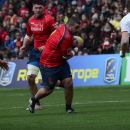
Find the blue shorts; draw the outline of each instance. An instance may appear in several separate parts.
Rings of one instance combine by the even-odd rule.
[[[41,53],[40,51],[33,48],[30,53],[29,60],[28,64],[33,65],[39,68],[40,68],[39,61],[40,61]]]
[[[53,89],[54,89],[55,86],[58,80],[62,80],[67,78],[72,77],[70,69],[70,67],[67,61],[64,62],[64,63],[58,66],[54,67],[47,67],[41,66],[40,69],[42,77],[43,83],[44,88],[48,90]]]

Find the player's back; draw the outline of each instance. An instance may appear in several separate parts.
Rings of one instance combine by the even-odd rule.
[[[73,42],[73,37],[70,33],[66,26],[67,25],[62,24],[59,28],[60,29],[55,30],[51,35],[48,40],[44,49],[42,53],[42,55],[40,59],[40,65],[50,67],[54,67],[59,65],[63,63],[64,61],[63,56],[62,58],[63,54],[63,50],[62,52],[63,49],[61,50],[61,45],[62,47],[63,48],[64,48],[65,54],[67,49],[70,50],[71,46],[72,48]]]
[[[45,45],[46,42],[52,32],[53,29],[54,31],[56,24],[54,20],[51,16],[47,14],[43,14],[40,18],[37,19],[33,16],[30,18],[28,23],[29,27],[27,29],[27,34],[32,34],[30,33],[34,34],[34,48],[37,49],[42,46]]]

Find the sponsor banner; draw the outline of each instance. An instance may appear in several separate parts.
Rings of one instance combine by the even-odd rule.
[[[76,56],[68,60],[71,69],[74,86],[91,86],[110,85],[118,85],[119,83],[120,72],[121,66],[121,62],[122,60],[118,54],[112,55],[101,55],[83,56]],[[0,88],[17,88],[28,87],[27,78],[27,64],[28,60],[16,60],[12,61],[8,61],[10,67],[8,71],[6,71],[0,70]],[[38,87],[41,87],[38,82],[38,75],[35,81]]]
[[[118,85],[119,83],[120,74],[121,66],[122,59],[120,58],[119,54],[113,54],[111,55],[99,55],[81,56],[76,56],[74,57],[68,61],[70,65],[72,74],[73,82],[74,86],[92,86],[109,85]]]
[[[21,88],[28,87],[27,76],[27,64],[28,60],[11,60],[13,61],[8,61],[9,65],[9,70],[7,71],[5,71],[1,69],[0,74],[0,88]],[[35,81],[39,88],[41,86],[38,82],[38,76],[40,75],[38,75]]]
[[[123,57],[122,65],[121,78],[121,85],[130,85],[130,53],[127,53],[125,57],[124,59]]]

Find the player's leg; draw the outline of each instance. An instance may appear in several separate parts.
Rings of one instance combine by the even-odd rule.
[[[64,88],[63,83],[59,80],[58,80],[55,86],[55,87]],[[39,71],[39,84],[43,86],[43,83],[41,73]]]
[[[39,63],[37,62],[30,62],[28,65],[28,78],[27,76],[28,81],[29,89],[32,96],[36,96],[34,95],[36,94],[38,90],[35,82],[35,78],[37,77],[39,70],[39,66],[38,68]],[[35,106],[35,109],[39,110],[43,109],[42,108],[40,104],[39,100],[38,100]],[[28,110],[28,109],[29,108],[25,109]]]
[[[34,113],[34,107],[36,102],[41,99],[49,95],[53,92],[55,85],[56,84],[58,79],[59,79],[59,74],[58,76],[59,70],[62,68],[55,67],[51,68],[45,67],[41,67],[41,71],[43,83],[44,88],[39,89],[35,96],[32,97],[29,101],[29,109],[31,113]]]
[[[72,109],[71,106],[73,98],[73,87],[72,76],[69,65],[67,61],[66,60],[63,64],[63,67],[61,73],[62,81],[64,88],[65,97],[66,103],[66,113],[78,113]]]

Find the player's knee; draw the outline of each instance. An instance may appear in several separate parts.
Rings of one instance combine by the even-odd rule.
[[[39,84],[43,86],[43,82],[42,79],[39,79]]]
[[[46,95],[48,95],[52,93],[54,89],[50,89],[52,90],[48,90],[46,91]]]
[[[71,88],[69,87],[73,87],[73,83],[71,78],[69,78],[68,80],[67,78],[66,85],[64,86]]]
[[[28,78],[28,82],[32,82],[35,81],[36,76],[34,75],[28,75],[27,80]]]

